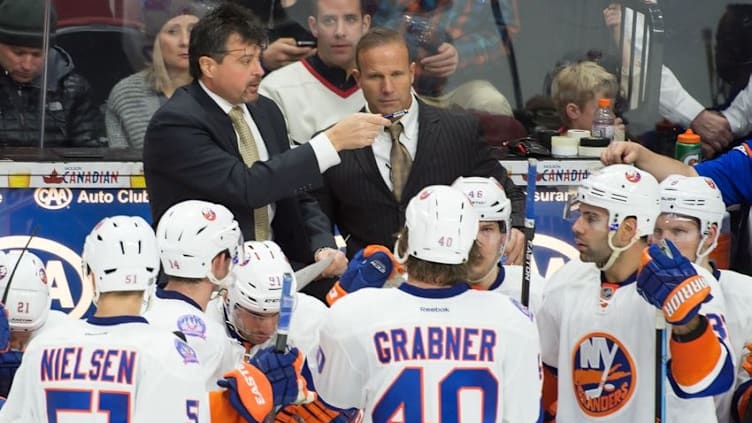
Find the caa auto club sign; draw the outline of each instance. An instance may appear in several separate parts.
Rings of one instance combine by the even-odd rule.
[[[0,188],[0,235],[0,250],[22,249],[29,239],[29,234],[36,231],[28,250],[37,255],[44,263],[54,307],[77,318],[93,313],[92,299],[94,290],[89,282],[82,282],[81,253],[85,237],[98,221],[105,217],[115,215],[139,215],[150,221],[146,189],[116,188],[78,188],[60,185],[38,185],[24,189],[10,188]]]
[[[54,308],[61,310],[76,318],[84,316],[89,310],[93,296],[93,289],[91,283],[82,283],[81,264],[81,257],[76,251],[58,242],[45,238],[33,237],[29,245],[28,250],[36,255],[43,261]],[[28,236],[16,236],[0,237],[0,249],[7,251],[12,250],[22,250],[29,240]]]

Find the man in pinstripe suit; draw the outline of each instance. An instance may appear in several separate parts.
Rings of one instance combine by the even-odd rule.
[[[350,258],[359,250],[369,244],[394,245],[396,234],[404,223],[404,212],[408,201],[427,185],[450,185],[458,176],[492,176],[501,181],[513,204],[512,225],[519,227],[523,223],[524,195],[508,178],[505,169],[491,157],[489,148],[483,141],[477,120],[471,115],[432,107],[418,100],[410,88],[414,78],[415,64],[409,62],[407,45],[398,32],[377,27],[362,37],[356,48],[356,69],[353,74],[362,90],[367,103],[367,111],[386,115],[402,110],[407,110],[406,114],[394,120],[393,126],[400,122],[403,131],[393,136],[386,129],[379,134],[371,146],[340,153],[341,164],[331,168],[324,173],[325,186],[317,195],[323,210],[348,240],[347,254]],[[523,237],[519,230],[513,230],[512,249],[506,251],[513,260],[521,254]],[[407,170],[404,177],[396,178],[406,166]],[[393,138],[397,138],[400,145],[392,143]]]

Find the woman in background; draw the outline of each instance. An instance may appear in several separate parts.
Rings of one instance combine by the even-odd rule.
[[[148,124],[155,111],[170,98],[177,88],[192,82],[189,72],[188,49],[191,29],[210,8],[209,4],[198,1],[182,0],[146,1],[143,12],[147,39],[152,41],[154,45],[143,52],[151,59],[147,68],[120,81],[113,88],[106,103],[105,120],[110,148],[129,148],[141,149]]]

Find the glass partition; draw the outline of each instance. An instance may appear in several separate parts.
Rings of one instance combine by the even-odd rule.
[[[674,135],[690,125],[701,109],[724,109],[747,84],[752,67],[752,25],[752,2],[693,2],[692,7],[679,0],[607,0],[452,0],[364,0],[364,8],[372,17],[373,23],[402,31],[415,61],[446,51],[445,43],[459,55],[456,69],[438,74],[420,66],[414,89],[426,102],[444,107],[468,109],[483,118],[492,142],[567,126],[566,113],[553,102],[551,89],[558,73],[563,67],[587,60],[595,62],[614,77],[618,87],[614,100],[616,115],[624,119],[627,136],[666,153],[672,149]],[[142,146],[105,124],[108,111],[116,107],[110,93],[118,82],[150,67],[159,17],[154,17],[155,10],[168,14],[172,6],[191,3],[199,16],[216,3],[206,0],[36,0],[42,6],[26,15],[36,17],[26,24],[43,32],[45,12],[53,16],[49,48],[40,57],[48,62],[47,73],[33,53],[13,48],[13,38],[4,38],[0,16],[0,64],[3,68],[0,116],[0,146],[138,148]],[[252,8],[269,30],[271,42],[278,37],[292,37],[306,45],[316,41],[308,30],[307,18],[313,10],[311,0],[233,0]],[[150,107],[155,111],[172,92],[160,92]],[[34,1],[6,0],[31,7]],[[127,132],[128,122],[120,122],[119,132]],[[514,124],[497,127],[498,119]],[[46,78],[47,90],[39,90]]]

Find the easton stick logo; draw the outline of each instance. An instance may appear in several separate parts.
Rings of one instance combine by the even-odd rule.
[[[589,417],[602,417],[611,415],[622,409],[629,401],[636,388],[637,377],[634,362],[630,354],[618,340],[610,334],[599,332],[594,332],[583,337],[576,343],[572,356],[572,378],[577,402],[580,408]]]

